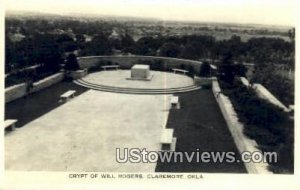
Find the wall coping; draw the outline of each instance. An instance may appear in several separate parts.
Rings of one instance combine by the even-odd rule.
[[[44,78],[40,80],[33,83],[34,87],[36,85],[38,85],[48,80],[56,77],[63,74],[62,72],[57,72],[59,73],[56,73],[47,77]]]
[[[26,83],[24,82],[22,83],[17,84],[7,87],[6,89],[5,87],[5,92],[6,92],[13,89],[21,86],[26,85]]]
[[[230,99],[225,95],[223,94],[219,84],[217,80],[214,80],[213,83],[212,90],[215,98],[219,106],[227,125],[230,132],[233,138],[237,148],[240,153],[241,153],[245,151],[253,152],[257,151],[262,152],[256,147],[258,146],[256,141],[246,136],[243,131],[244,125],[244,124],[239,121],[236,111],[234,109]],[[251,163],[244,163],[245,166],[249,174],[250,173],[265,173],[272,174],[272,172],[268,170],[268,163],[255,163],[249,162]]]
[[[287,112],[290,110],[279,100],[265,87],[261,84],[257,83],[254,83],[252,87],[255,91],[260,98],[261,96],[261,98],[266,100],[271,103],[281,108],[286,112]]]
[[[26,91],[27,83],[25,82],[18,84],[5,88],[5,103],[7,103],[22,97],[26,95],[28,92]],[[37,91],[49,87],[47,86],[43,87],[42,85],[49,80],[55,79],[56,77],[63,78],[64,76],[65,75],[61,72],[59,72],[44,78],[40,80],[33,83],[33,87],[29,93],[32,93]]]
[[[88,56],[78,57],[78,59],[82,59],[95,58],[130,58],[128,59],[133,58],[147,58],[160,59],[164,59],[180,61],[186,61],[194,63],[198,63],[202,64],[202,61],[191,60],[189,59],[174,58],[170,57],[154,56],[150,56],[134,55],[116,55],[118,56],[114,55],[106,55],[102,56]]]

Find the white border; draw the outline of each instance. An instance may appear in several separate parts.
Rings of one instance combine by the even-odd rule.
[[[193,187],[193,188],[224,189],[275,189],[300,189],[299,163],[300,159],[299,140],[300,130],[298,127],[300,123],[299,105],[300,89],[299,81],[300,77],[299,66],[299,59],[300,51],[299,46],[300,26],[300,20],[299,9],[295,7],[295,12],[294,21],[296,29],[296,72],[295,77],[296,89],[295,98],[296,96],[295,111],[295,135],[296,139],[295,146],[295,175],[261,175],[239,174],[203,174],[204,179],[198,180],[88,180],[74,180],[67,177],[70,172],[6,172],[5,179],[6,189],[68,189],[71,187],[75,189],[94,189],[98,187],[114,189],[118,188],[127,189],[141,189],[141,185],[145,189],[155,189],[159,188],[164,189],[185,189]],[[0,73],[1,81],[1,96],[0,94],[1,106],[0,113],[2,117],[1,120],[1,124],[3,124],[4,116],[4,56],[4,11],[3,7],[4,2],[0,0],[0,38],[1,46],[0,44],[1,75]],[[3,188],[1,184],[3,184],[3,170],[4,166],[3,161],[4,156],[0,153],[0,168],[0,189]],[[0,139],[0,150],[4,153],[3,138]],[[239,0],[233,1],[229,1],[232,2],[242,3]],[[284,0],[289,2],[294,3],[294,0]],[[1,137],[3,137],[3,130],[1,130]],[[247,6],[247,2],[243,1],[245,6]]]

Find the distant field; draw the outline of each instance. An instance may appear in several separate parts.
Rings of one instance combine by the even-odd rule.
[[[245,42],[252,38],[263,38],[261,37],[270,38],[280,38],[286,41],[290,41],[290,39],[289,38],[285,36],[275,35],[253,35],[245,34],[233,33],[227,32],[229,33],[213,33],[212,35],[216,37],[216,40],[223,40],[230,39],[232,35],[236,35],[241,37],[241,41]]]
[[[217,41],[226,40],[230,39],[233,35],[236,35],[241,37],[241,41],[245,42],[252,38],[263,38],[261,37],[270,38],[279,38],[284,40],[288,42],[290,42],[290,38],[286,36],[278,35],[257,35],[259,34],[253,35],[240,33],[226,32],[200,32],[196,33],[190,33],[172,34],[174,33],[168,34],[168,36],[177,35],[194,35],[192,34],[198,35],[202,35],[213,36],[215,37]],[[147,36],[140,35],[132,35],[133,39],[136,41],[143,37]]]

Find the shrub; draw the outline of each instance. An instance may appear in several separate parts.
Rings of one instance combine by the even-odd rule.
[[[289,173],[293,172],[293,162],[290,160],[293,160],[293,124],[289,119],[289,115],[281,109],[263,99],[259,98],[253,90],[246,87],[242,85],[240,81],[235,80],[234,84],[230,84],[223,82],[219,82],[222,88],[224,93],[230,98],[234,108],[237,113],[240,120],[244,125],[244,133],[251,138],[255,139],[262,151],[266,151],[270,152],[275,151],[279,155],[279,159],[278,163],[269,163],[272,171],[277,172],[289,172]],[[288,162],[285,160],[289,160]]]
[[[189,65],[188,68],[188,76],[193,77],[194,77],[195,73],[194,67],[191,65]]]
[[[206,61],[202,63],[200,68],[199,75],[201,77],[210,77],[211,75],[211,71],[210,64]]]
[[[272,94],[286,105],[294,104],[294,81],[291,80],[285,77],[280,74],[274,69],[275,65],[270,65],[263,68],[261,68],[256,66],[254,74],[251,80],[252,83],[260,83],[266,87]]]
[[[247,70],[246,66],[240,63],[238,64],[236,64],[235,67],[236,74],[239,76],[244,77],[246,76]]]
[[[75,71],[79,69],[80,68],[76,57],[74,54],[70,54],[67,58],[66,65],[65,64],[65,69],[69,71]]]

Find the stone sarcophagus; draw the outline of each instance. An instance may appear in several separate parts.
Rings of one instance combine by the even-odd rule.
[[[137,64],[135,65],[131,68],[131,78],[129,79],[136,80],[151,80],[150,66],[148,65]]]

